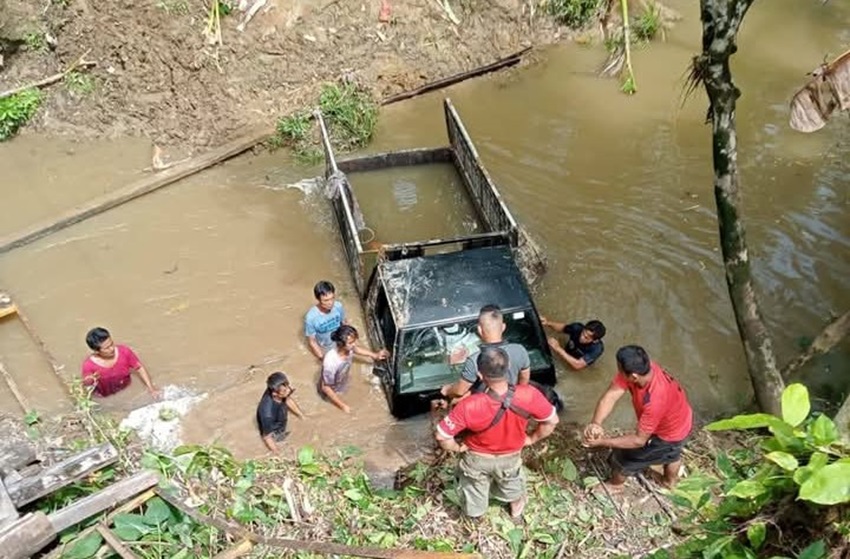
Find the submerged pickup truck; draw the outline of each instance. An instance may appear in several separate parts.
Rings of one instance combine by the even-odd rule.
[[[374,364],[373,372],[379,377],[392,414],[400,419],[426,411],[442,385],[458,379],[463,362],[462,356],[475,351],[480,343],[476,326],[480,307],[493,303],[501,307],[506,324],[505,340],[522,344],[529,351],[532,381],[551,386],[556,380],[552,357],[529,287],[545,270],[545,260],[537,246],[517,224],[480,161],[478,154],[450,100],[443,102],[449,146],[406,150],[337,161],[321,113],[316,114],[320,126],[325,159],[325,195],[329,198],[343,244],[347,263],[363,308],[370,344],[391,350],[389,359]],[[355,194],[359,173],[391,168],[431,164],[453,165],[478,221],[476,233],[447,238],[395,243],[365,244],[369,232]]]

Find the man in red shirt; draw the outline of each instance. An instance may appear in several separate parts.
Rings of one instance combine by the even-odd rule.
[[[559,421],[555,408],[538,389],[526,384],[513,386],[508,383],[509,356],[501,347],[482,346],[477,362],[477,367],[487,388],[485,392],[473,394],[459,402],[437,427],[436,438],[441,447],[448,451],[461,453],[458,468],[458,478],[464,513],[469,517],[476,518],[486,514],[490,495],[501,501],[510,503],[511,519],[520,520],[526,501],[525,477],[522,465],[521,450],[550,435]],[[529,416],[539,422],[531,434],[526,433]],[[465,431],[462,443],[455,441],[455,436]]]
[[[584,429],[584,445],[590,447],[607,447],[613,449],[611,457],[612,477],[606,482],[611,489],[620,489],[626,478],[656,464],[664,464],[664,475],[659,481],[668,488],[676,484],[681,463],[682,448],[693,427],[693,413],[685,392],[679,383],[651,359],[641,346],[629,345],[620,348],[617,353],[618,373],[597,404],[591,423]],[[606,438],[602,425],[619,399],[628,391],[639,423],[634,434]]]
[[[147,390],[155,399],[159,399],[161,393],[154,385],[149,374],[135,353],[128,346],[115,344],[107,330],[97,326],[87,333],[86,342],[92,353],[82,364],[82,377],[84,386],[94,386],[94,393],[100,396],[109,396],[124,389],[130,384],[132,371],[137,372]]]

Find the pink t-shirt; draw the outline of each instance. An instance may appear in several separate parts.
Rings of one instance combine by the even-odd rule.
[[[127,387],[131,381],[131,372],[139,368],[141,364],[135,353],[128,347],[124,345],[116,345],[117,359],[111,367],[104,367],[94,362],[91,356],[82,363],[82,378],[85,385],[95,385],[94,393],[101,396],[109,396]]]

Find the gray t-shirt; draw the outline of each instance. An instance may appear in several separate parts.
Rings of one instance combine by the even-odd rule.
[[[468,382],[475,384],[478,379],[477,359],[480,353],[480,348],[491,347],[495,347],[502,348],[507,354],[509,359],[508,372],[508,380],[510,384],[517,384],[519,371],[530,368],[530,359],[527,351],[522,345],[514,343],[503,342],[491,344],[481,344],[478,351],[469,356],[466,360],[461,374],[462,378]]]
[[[324,385],[328,386],[338,393],[343,392],[347,389],[350,377],[350,372],[354,354],[350,352],[347,357],[340,356],[336,348],[328,351],[324,356],[323,361],[321,378]]]

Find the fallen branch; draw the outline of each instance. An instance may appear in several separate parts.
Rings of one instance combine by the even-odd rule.
[[[163,171],[156,175],[147,177],[128,186],[77,207],[56,218],[39,223],[24,230],[16,232],[0,239],[0,254],[4,253],[27,244],[142,196],[174,183],[180,179],[192,175],[250,149],[270,137],[274,131],[266,128],[255,128],[238,138],[206,153]]]
[[[825,327],[821,333],[817,336],[806,350],[790,362],[782,369],[781,374],[786,380],[790,380],[792,376],[796,378],[800,368],[814,357],[829,351],[845,337],[850,333],[850,311],[846,311],[843,315],[838,318]]]
[[[381,105],[387,105],[411,98],[425,93],[450,86],[472,78],[478,77],[501,69],[515,65],[521,61],[522,57],[532,50],[532,47],[527,47],[523,49],[489,64],[428,83],[415,89],[390,96],[385,98],[381,101]]]
[[[376,559],[480,559],[480,555],[476,554],[445,552],[436,552],[400,549],[391,549],[351,546],[329,542],[310,541],[293,539],[271,538],[260,535],[239,526],[205,515],[193,507],[188,506],[180,499],[160,489],[156,489],[157,495],[179,510],[199,523],[212,526],[232,536],[266,546],[330,555],[343,555]]]
[[[90,61],[84,61],[85,56],[91,51],[89,50],[80,57],[62,72],[52,75],[32,83],[5,91],[0,94],[0,99],[12,96],[32,88],[42,88],[60,81],[73,71],[79,68],[86,68],[96,66],[96,62]]]

